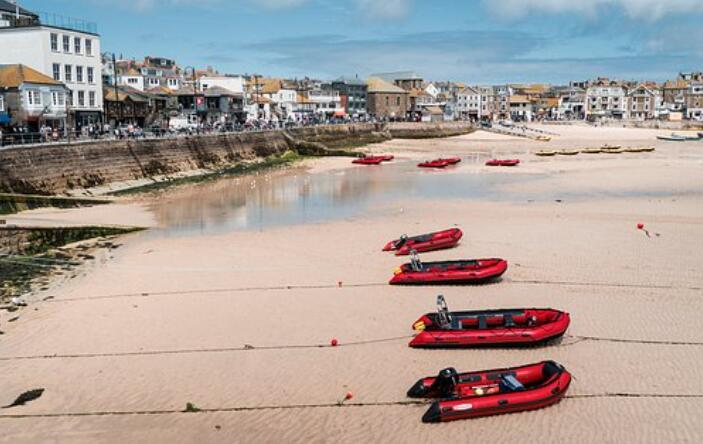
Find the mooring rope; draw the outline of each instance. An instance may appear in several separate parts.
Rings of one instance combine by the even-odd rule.
[[[196,414],[231,412],[243,412],[273,410],[295,410],[329,408],[354,408],[400,406],[425,406],[431,404],[434,400],[403,400],[401,401],[343,402],[307,404],[268,405],[260,406],[241,406],[206,408],[195,408],[191,410],[171,409],[129,410],[71,412],[11,414],[0,415],[0,419],[49,418],[84,417],[99,416],[126,416],[149,415]],[[618,393],[602,393],[565,395],[564,399],[576,400],[612,398],[651,399],[660,399],[664,398],[675,399],[703,399],[703,394],[666,394],[644,393],[630,393],[620,392]]]

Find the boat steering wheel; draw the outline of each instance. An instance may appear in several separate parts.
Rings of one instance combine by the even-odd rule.
[[[413,271],[418,272],[419,272],[423,270],[423,266],[419,257],[416,250],[411,250],[410,265]]]
[[[450,329],[452,319],[446,302],[443,295],[437,295],[437,317],[438,325],[443,329]]]

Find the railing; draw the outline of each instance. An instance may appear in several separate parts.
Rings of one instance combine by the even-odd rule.
[[[36,26],[40,24],[43,25],[67,29],[82,32],[96,34],[98,33],[98,28],[96,23],[76,18],[53,13],[43,12],[35,12],[39,17],[38,21],[32,18],[22,17],[18,19],[14,17],[10,17],[9,21],[11,27],[27,27]]]

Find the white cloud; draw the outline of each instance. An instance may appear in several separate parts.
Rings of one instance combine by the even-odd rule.
[[[655,21],[665,16],[690,12],[701,12],[703,5],[703,0],[483,0],[483,3],[497,14],[513,18],[525,16],[534,13],[575,13],[595,17],[606,7],[616,7],[622,9],[627,16],[632,19],[644,19],[650,21]]]
[[[309,0],[256,0],[254,3],[262,6],[268,9],[286,9],[296,7],[301,5],[307,2]]]
[[[357,8],[367,17],[379,19],[397,19],[402,18],[408,15],[412,6],[412,0],[355,0]]]

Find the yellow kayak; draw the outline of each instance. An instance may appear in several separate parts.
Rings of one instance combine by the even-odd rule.
[[[640,150],[642,152],[651,152],[655,151],[655,148],[653,147],[641,147]]]
[[[620,145],[613,145],[605,144],[602,146],[602,150],[615,150],[620,149],[623,147]]]
[[[596,154],[601,152],[602,150],[599,148],[586,148],[581,150],[581,153],[592,154]]]
[[[533,153],[538,156],[553,156],[557,154],[557,152],[552,150],[543,150]]]
[[[625,150],[621,148],[613,148],[609,149],[603,149],[602,152],[605,153],[616,154],[623,153]]]
[[[577,150],[573,150],[563,149],[558,151],[557,150],[557,154],[562,155],[575,155],[579,154],[579,151]]]
[[[540,136],[536,137],[536,140],[541,141],[550,141],[551,139],[551,137],[545,136]]]

